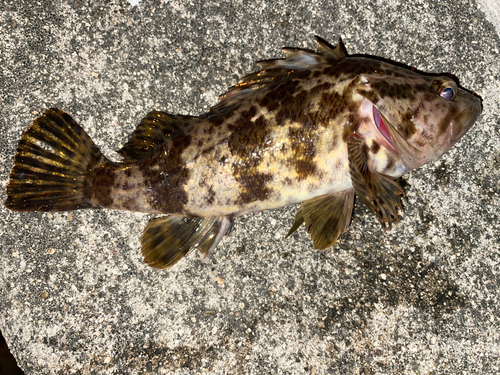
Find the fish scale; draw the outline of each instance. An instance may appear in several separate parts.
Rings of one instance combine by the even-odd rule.
[[[335,48],[316,36],[317,51],[285,48],[286,58],[260,62],[261,69],[245,77],[220,98],[220,102],[200,117],[175,115],[154,111],[145,117],[120,152],[123,162],[111,162],[104,157],[81,127],[67,114],[56,108],[47,109],[24,134],[18,147],[8,185],[6,207],[20,211],[64,211],[82,208],[105,208],[165,214],[148,222],[141,241],[145,264],[158,268],[170,267],[196,248],[205,259],[230,229],[235,217],[249,213],[301,203],[288,236],[304,224],[316,249],[330,248],[349,227],[356,196],[374,213],[385,231],[398,221],[405,190],[394,180],[407,172],[438,159],[474,124],[482,109],[480,99],[446,76],[424,74],[374,58],[347,56],[341,40]]]

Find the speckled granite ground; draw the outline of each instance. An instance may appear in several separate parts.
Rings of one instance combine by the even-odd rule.
[[[313,47],[312,36],[319,35],[333,42],[341,35],[349,52],[383,56],[429,72],[451,72],[483,98],[484,112],[477,124],[454,149],[437,162],[407,175],[409,200],[404,221],[389,234],[383,235],[375,218],[358,204],[353,224],[338,246],[324,252],[313,251],[309,237],[303,229],[285,241],[296,207],[239,218],[234,231],[206,264],[191,256],[169,271],[154,271],[141,263],[139,237],[150,215],[114,211],[84,211],[60,214],[14,213],[0,207],[0,328],[25,374],[160,374],[231,373],[266,374],[492,374],[500,372],[499,219],[500,141],[500,58],[498,33],[476,4],[468,1],[410,2],[399,0],[385,2],[251,1],[225,2],[197,1],[143,1],[135,8],[125,1],[93,2],[90,6],[84,1],[39,2],[3,0],[0,6],[0,199],[5,200],[5,188],[17,142],[34,117],[49,106],[56,106],[75,116],[105,154],[113,158],[144,114],[153,109],[185,114],[200,114],[217,101],[216,97],[252,69],[255,60],[280,56],[280,46]]]

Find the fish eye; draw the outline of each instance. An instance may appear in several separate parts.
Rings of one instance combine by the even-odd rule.
[[[446,87],[440,91],[440,96],[443,97],[443,98],[451,101],[455,97],[455,93],[453,89],[450,87]]]

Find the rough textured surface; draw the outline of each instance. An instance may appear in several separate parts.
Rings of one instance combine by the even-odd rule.
[[[143,1],[134,7],[124,1],[93,3],[78,1],[46,3],[4,0],[0,6],[0,128],[0,199],[5,200],[5,188],[17,141],[35,116],[49,106],[58,106],[74,116],[106,155],[118,159],[115,151],[124,144],[140,119],[152,109],[198,115],[216,102],[216,97],[252,68],[254,60],[279,56],[280,46],[314,47],[311,37],[316,34],[332,42],[341,34],[349,53],[366,53],[386,57],[429,72],[451,72],[483,98],[484,114],[473,129],[438,162],[407,175],[409,201],[404,220],[390,233],[383,235],[375,218],[358,203],[353,224],[338,246],[323,252],[315,251],[304,229],[283,241],[297,207],[239,218],[234,230],[208,263],[201,263],[194,254],[169,271],[155,271],[141,263],[139,238],[150,215],[114,211],[81,211],[61,214],[13,213],[1,207],[0,328],[25,374],[187,374],[191,373],[442,374],[487,374],[500,372],[499,222],[500,150],[499,132],[500,38],[477,5],[469,1],[411,2],[302,2],[281,0],[269,2]]]

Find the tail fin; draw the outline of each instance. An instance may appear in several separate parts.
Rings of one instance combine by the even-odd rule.
[[[86,173],[94,165],[101,162],[104,157],[83,129],[67,113],[55,108],[50,108],[38,117],[23,135],[16,152],[14,164],[7,187],[7,199],[4,205],[9,209],[19,211],[65,211],[92,207],[91,202],[86,198],[90,195],[86,188]]]

